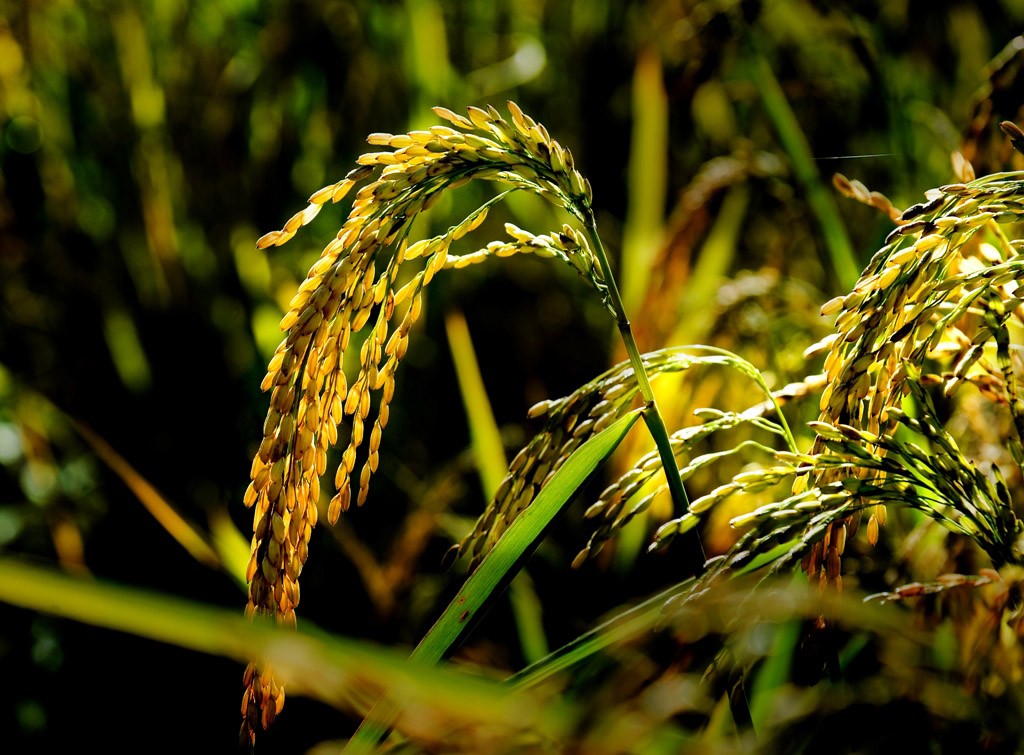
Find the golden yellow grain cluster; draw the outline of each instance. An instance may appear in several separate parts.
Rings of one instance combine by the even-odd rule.
[[[449,256],[450,246],[483,222],[494,198],[440,235],[409,244],[408,234],[417,215],[433,206],[444,192],[476,179],[497,181],[542,195],[581,219],[591,218],[589,184],[575,168],[571,153],[549,137],[547,130],[509,102],[510,121],[493,109],[469,108],[468,118],[439,107],[434,111],[451,124],[405,134],[372,134],[368,143],[383,149],[359,156],[358,166],[340,181],[313,193],[306,208],[257,241],[258,248],[282,245],[316,217],[325,202],[338,202],[355,191],[352,207],[342,228],[310,269],[280,323],[285,336],[269,364],[261,389],[270,393],[270,405],[243,502],[253,509],[253,537],[247,575],[249,590],[248,615],[264,614],[293,626],[299,599],[299,577],[307,558],[310,535],[318,520],[322,477],[327,470],[328,450],[339,441],[339,426],[348,418],[348,441],[334,474],[334,493],[325,511],[331,524],[354,502],[362,506],[379,463],[381,436],[388,422],[397,369],[408,347],[410,331],[422,312],[424,290],[439,271],[522,250],[560,256],[594,281],[601,281],[585,241],[571,228],[540,238],[517,229],[509,229],[514,241],[465,257]],[[285,694],[268,670],[252,665],[246,672],[242,736],[252,741],[258,727],[266,728],[281,709]],[[350,383],[343,369],[350,342],[358,333],[359,370]]]
[[[972,383],[1001,403],[1016,404],[1016,386],[1007,349],[998,347],[997,366],[984,356],[986,347],[1007,339],[1005,323],[1020,301],[1015,292],[1024,266],[1000,229],[1000,223],[1019,222],[1024,213],[1021,181],[997,174],[968,184],[952,184],[929,193],[927,201],[906,209],[886,244],[869,263],[854,290],[823,305],[822,314],[836,314],[835,332],[817,348],[826,350],[824,367],[826,386],[820,398],[820,421],[836,426],[844,423],[876,435],[891,432],[896,418],[889,412],[910,393],[911,372],[933,363],[950,365],[951,369],[921,376],[926,383],[942,384],[946,395],[952,395],[964,381]],[[840,559],[847,538],[857,526],[857,518],[833,523],[803,562],[811,576],[840,584]],[[871,508],[866,529],[868,542],[875,543],[886,516],[884,505]],[[809,474],[798,478],[793,491],[802,492],[813,482],[826,483],[835,478],[828,473],[813,480]],[[888,211],[887,202],[872,192],[863,200]],[[983,228],[1002,243],[995,245],[974,238]],[[820,452],[825,448],[820,437],[811,452]],[[855,195],[866,191],[854,184],[850,190]]]
[[[775,549],[773,571],[798,560],[817,583],[842,588],[842,557],[865,511],[867,541],[876,543],[889,505],[912,507],[973,539],[998,566],[1020,559],[1019,539],[1024,526],[1014,515],[1006,483],[995,465],[985,472],[965,456],[940,420],[927,389],[937,385],[948,398],[968,383],[1010,416],[1012,430],[1004,442],[1018,465],[1024,460],[1024,403],[1020,396],[1021,363],[1012,352],[1012,340],[1024,331],[1020,311],[1024,265],[1020,242],[1008,242],[1001,225],[1024,220],[1024,182],[1019,174],[1001,174],[929,192],[926,202],[907,209],[884,247],[871,259],[854,290],[823,305],[822,314],[836,315],[835,332],[807,352],[808,357],[825,354],[818,421],[810,424],[817,437],[808,452],[775,451],[773,464],[741,473],[692,503],[688,514],[665,524],[656,536],[656,543],[692,526],[702,513],[736,492],[755,492],[792,477],[791,495],[732,519],[733,526],[746,529],[730,552],[711,563],[702,585],[709,585],[724,569],[742,567]],[[921,417],[911,417],[902,406],[909,395]],[[901,432],[918,441],[904,441]]]
[[[565,398],[540,402],[530,409],[529,418],[544,418],[544,426],[514,458],[493,499],[479,518],[470,534],[449,552],[449,559],[461,554],[469,556],[471,569],[476,567],[513,521],[529,506],[546,483],[576,449],[594,434],[609,426],[626,411],[639,390],[629,363],[623,363],[583,386]]]
[[[507,222],[504,228],[513,241],[492,241],[485,247],[475,252],[461,255],[449,255],[443,269],[459,269],[483,262],[493,257],[501,258],[523,253],[532,253],[541,258],[558,258],[574,269],[585,282],[601,295],[605,305],[611,309],[608,297],[608,288],[601,269],[587,240],[585,234],[567,224],[558,231],[542,235],[535,235]]]

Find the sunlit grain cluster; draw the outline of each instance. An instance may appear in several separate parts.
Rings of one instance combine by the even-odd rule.
[[[367,141],[383,150],[364,154],[347,177],[312,194],[308,206],[256,243],[260,248],[282,245],[315,218],[326,202],[339,202],[355,191],[352,207],[342,228],[310,269],[280,323],[286,334],[270,362],[261,388],[270,394],[270,404],[244,501],[254,512],[251,558],[248,565],[249,615],[264,614],[293,626],[299,598],[299,577],[307,558],[310,535],[318,520],[322,477],[328,470],[328,450],[340,441],[342,424],[348,425],[347,441],[334,472],[334,490],[325,513],[332,525],[351,504],[363,505],[380,462],[381,435],[388,423],[398,367],[407,350],[412,327],[423,313],[424,291],[438,272],[521,251],[564,259],[600,291],[602,278],[584,237],[568,226],[548,236],[536,236],[509,225],[512,242],[498,242],[467,256],[448,255],[452,245],[483,223],[491,205],[506,195],[498,195],[441,234],[411,243],[408,238],[415,218],[435,204],[443,193],[475,179],[498,181],[542,195],[580,219],[590,219],[590,185],[574,167],[571,153],[549,137],[547,130],[509,102],[510,122],[493,109],[470,108],[467,118],[440,107],[434,111],[453,125],[402,134],[372,134]],[[243,736],[251,741],[258,727],[266,728],[281,709],[285,693],[269,671],[254,664],[246,671]],[[343,370],[349,348],[358,348],[358,372],[350,382]]]
[[[560,230],[549,234],[535,235],[507,222],[504,228],[513,241],[492,241],[485,247],[475,252],[459,255],[449,255],[443,269],[459,269],[483,262],[493,257],[498,258],[508,257],[516,254],[531,253],[543,258],[555,257],[562,260],[575,270],[581,278],[599,294],[607,307],[611,309],[608,299],[608,287],[604,280],[603,272],[599,266],[584,234],[567,224]]]
[[[998,175],[964,184],[949,185],[930,193],[926,201],[904,211],[886,246],[876,254],[851,292],[824,305],[823,314],[837,313],[836,330],[826,343],[825,374],[827,383],[820,400],[821,420],[830,424],[848,424],[881,437],[892,432],[897,418],[893,411],[911,393],[914,369],[922,371],[924,383],[941,384],[949,397],[965,382],[972,383],[999,403],[1009,406],[1019,430],[1021,410],[1017,396],[1017,379],[1009,357],[1010,318],[1020,301],[1015,294],[1024,266],[999,225],[1019,221],[1024,215],[1021,181]],[[857,526],[855,521],[836,521],[804,562],[813,575],[832,581],[838,577],[836,565],[847,529]],[[869,541],[875,542],[886,515],[882,505],[871,508],[865,532]],[[806,476],[797,479],[797,492],[810,483]],[[1019,447],[1019,438],[1009,438],[1011,448]],[[813,450],[823,450],[820,437]],[[831,480],[828,472],[820,481]]]
[[[775,452],[775,464],[744,473],[692,503],[691,514],[698,515],[736,492],[754,492],[790,476],[793,494],[731,520],[734,526],[747,529],[730,553],[711,565],[711,572],[740,567],[778,547],[787,546],[773,563],[776,570],[799,558],[808,574],[822,584],[842,585],[841,558],[863,515],[867,515],[866,539],[874,545],[886,520],[887,505],[913,507],[977,542],[997,566],[1019,562],[1021,525],[1014,515],[1007,486],[998,467],[982,468],[962,453],[940,419],[926,389],[937,386],[949,398],[968,384],[1009,415],[1013,431],[1003,440],[1015,462],[1020,465],[1024,407],[1019,394],[1020,362],[1011,345],[1021,340],[1018,283],[1024,276],[1024,257],[1019,256],[1020,243],[1008,240],[1001,225],[1024,220],[1024,183],[1016,174],[1002,174],[929,192],[926,202],[906,209],[884,247],[871,259],[854,290],[823,305],[823,315],[836,315],[835,332],[807,352],[808,357],[825,354],[819,422],[811,424],[818,436],[807,453]],[[694,525],[685,517],[666,524],[659,536]],[[863,200],[885,210],[885,202],[868,193]],[[910,398],[920,415],[911,417],[903,405]]]
[[[531,504],[542,487],[576,449],[592,436],[612,424],[629,407],[639,390],[631,367],[624,363],[586,384],[563,399],[539,402],[528,412],[531,419],[543,418],[544,426],[514,458],[492,501],[487,507],[468,536],[450,552],[450,558],[460,554],[469,557],[471,569],[479,563],[513,521]]]

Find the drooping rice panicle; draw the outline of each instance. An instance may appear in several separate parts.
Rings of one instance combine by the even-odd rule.
[[[466,538],[451,550],[450,557],[461,554],[470,556],[470,569],[474,568],[512,522],[533,500],[547,481],[576,447],[622,414],[636,398],[639,390],[631,365],[624,361],[563,399],[542,402],[529,411],[530,418],[545,417],[544,426],[513,460],[497,493]],[[588,544],[574,559],[573,565],[578,566],[595,553],[630,520],[649,506],[655,495],[667,488],[660,454],[654,451],[640,459],[634,467],[602,493],[598,501],[586,509],[585,518],[595,521],[596,529]],[[643,355],[647,375],[653,378],[665,373],[685,371],[699,365],[728,366],[760,379],[755,368],[733,354],[709,347],[670,347]],[[686,456],[694,445],[714,432],[745,423],[760,426],[785,437],[787,430],[763,418],[763,414],[778,407],[778,398],[771,396],[768,403],[740,414],[702,410],[703,425],[678,431],[669,438],[677,459]],[[715,459],[701,456],[680,470],[683,480]],[[640,490],[660,477],[661,482],[653,491],[634,501]],[[803,389],[789,385],[779,396],[796,395]],[[757,443],[744,445],[736,451],[748,450]]]
[[[977,542],[996,566],[1021,563],[1020,524],[1013,512],[1008,486],[996,466],[982,468],[960,451],[940,419],[925,389],[936,385],[949,398],[967,384],[1009,415],[1010,434],[1003,440],[1020,472],[1024,431],[1024,404],[1019,396],[1021,365],[1013,338],[1020,339],[1024,245],[1007,237],[1001,225],[1024,221],[1024,175],[1000,174],[928,192],[925,202],[905,210],[883,248],[870,260],[854,290],[823,305],[822,314],[836,316],[834,332],[804,354],[808,358],[825,355],[816,439],[807,453],[775,452],[775,462],[761,469],[745,471],[692,503],[690,512],[663,525],[656,535],[656,546],[694,526],[703,512],[734,494],[759,490],[788,476],[794,480],[791,495],[731,520],[743,531],[732,550],[712,562],[696,590],[706,589],[726,570],[768,562],[772,572],[799,561],[817,584],[841,586],[841,558],[863,515],[867,514],[866,538],[876,543],[889,506],[910,506]],[[909,417],[902,404],[910,396],[921,416]],[[860,198],[880,207],[885,203],[869,193]],[[920,441],[897,440],[897,430]]]
[[[613,537],[635,517],[649,508],[655,497],[667,489],[667,484],[650,485],[663,471],[660,458],[655,451],[641,458],[633,467],[602,492],[598,500],[587,509],[584,516],[595,521],[597,525],[585,548],[578,553],[573,563],[576,568],[587,559],[597,554],[606,542]],[[741,424],[751,424],[780,435],[784,432],[781,427],[760,417],[758,412],[726,413],[711,410],[701,410],[696,414],[706,421],[699,425],[678,431],[671,436],[672,446],[679,458],[689,455],[693,447],[713,433],[735,427]],[[761,450],[771,454],[772,448],[748,439],[739,443],[724,451],[699,455],[679,469],[684,480],[703,468],[719,461],[725,456],[747,454],[753,450]],[[684,516],[672,521],[676,524],[660,527],[654,541],[660,546],[676,535],[691,528],[701,511],[694,500]]]
[[[270,393],[270,405],[244,500],[254,513],[247,613],[268,615],[293,626],[299,598],[299,576],[307,558],[310,533],[317,522],[321,480],[327,469],[327,451],[339,441],[339,425],[348,417],[349,437],[334,476],[335,490],[325,513],[332,524],[350,506],[354,494],[358,506],[366,501],[371,477],[378,467],[381,436],[388,422],[398,366],[407,350],[411,329],[423,312],[424,290],[439,271],[471,264],[477,258],[449,256],[451,246],[482,223],[498,195],[438,236],[410,243],[408,236],[416,216],[432,207],[444,192],[478,178],[539,194],[581,220],[590,215],[591,190],[588,181],[575,169],[572,154],[510,101],[508,120],[493,109],[469,108],[468,118],[439,107],[434,112],[451,124],[403,134],[372,134],[367,141],[381,150],[364,154],[347,177],[312,194],[308,206],[256,243],[260,249],[284,244],[316,217],[325,202],[338,202],[355,191],[353,204],[341,229],[310,269],[280,322],[285,335],[269,364],[261,388]],[[561,257],[602,293],[602,274],[583,235],[568,226],[549,236],[536,236],[514,229],[514,249]],[[258,728],[267,728],[283,705],[284,691],[267,668],[254,664],[246,671],[242,739],[252,742]],[[359,371],[350,383],[343,370],[350,341],[359,333]],[[514,250],[505,243],[500,249],[488,247],[482,256],[501,256]],[[358,458],[364,446],[368,449],[357,472]]]
[[[911,392],[911,367],[925,368],[927,360],[944,359],[954,367],[950,374],[924,376],[924,381],[942,382],[948,395],[962,382],[980,382],[993,389],[985,346],[999,339],[1000,323],[977,315],[983,301],[997,299],[1011,310],[1017,306],[1016,283],[1024,274],[1024,262],[1008,244],[977,243],[979,231],[999,239],[998,224],[1024,219],[1024,186],[1018,176],[996,174],[967,184],[953,184],[929,193],[926,202],[907,208],[883,248],[872,258],[852,292],[823,306],[822,314],[837,314],[835,334],[828,339],[825,363],[826,386],[820,399],[821,421],[834,425],[847,424],[883,436],[893,429],[895,418],[891,411]],[[836,561],[835,543],[843,539],[839,528],[854,529],[856,522],[835,521],[807,564],[819,568],[812,576],[830,579],[823,566]],[[884,507],[873,508],[867,526],[868,539],[874,540],[885,517]],[[796,492],[834,479],[830,473],[803,476],[796,481]],[[965,318],[980,329],[973,338],[966,338],[961,331]],[[813,451],[823,450],[820,438]]]
[[[694,412],[704,423],[678,431],[669,438],[674,454],[680,460],[689,455],[694,447],[713,433],[743,424],[756,427],[784,438],[791,447],[793,442],[784,418],[778,423],[765,418],[765,414],[778,411],[780,398],[769,392],[760,373],[753,365],[734,354],[709,346],[690,346],[664,349],[647,356],[658,366],[651,374],[683,371],[699,365],[727,366],[754,380],[767,395],[767,401],[738,413],[704,409]],[[651,484],[664,472],[659,454],[654,452],[641,457],[633,467],[604,491],[596,502],[587,509],[584,517],[594,521],[596,528],[587,545],[573,560],[576,566],[599,551],[604,543],[650,506],[656,496],[667,489],[666,480],[657,485]],[[685,480],[699,470],[726,456],[745,453],[757,449],[771,453],[771,448],[751,440],[744,441],[725,451],[698,456],[680,468],[680,477]],[[799,391],[798,386],[789,386],[780,393],[780,397],[796,395]],[[692,503],[686,516],[690,522],[698,513]],[[668,530],[662,529],[660,543],[668,542]],[[673,530],[673,535],[685,530],[678,527]]]
[[[628,410],[639,390],[632,368],[628,363],[622,363],[562,399],[541,402],[530,409],[530,418],[544,418],[544,427],[514,458],[493,499],[478,519],[473,530],[450,551],[449,558],[462,554],[469,557],[471,570],[479,563],[505,530],[532,502],[547,481],[561,466],[573,451],[593,435],[608,426]]]

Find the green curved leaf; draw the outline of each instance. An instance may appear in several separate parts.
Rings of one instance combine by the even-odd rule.
[[[451,669],[433,667],[423,663],[411,663],[393,650],[362,641],[329,635],[304,621],[300,631],[291,631],[267,621],[249,621],[239,612],[129,587],[76,577],[9,557],[0,557],[0,602],[122,632],[245,663],[263,657],[273,666],[276,677],[287,685],[289,694],[303,695],[361,715],[367,711],[366,693],[377,694],[386,690],[403,700],[410,716],[429,717],[455,725],[501,725],[517,731],[542,731],[557,737],[574,713],[558,701],[546,700],[543,705],[500,684]]]
[[[420,663],[437,663],[455,646],[467,630],[486,610],[500,594],[525,560],[539,543],[548,526],[590,475],[613,451],[642,414],[642,410],[638,409],[630,412],[587,441],[569,457],[544,487],[530,506],[514,520],[411,654],[411,660]],[[350,741],[345,751],[350,753],[371,751],[382,736],[396,711],[393,705],[382,700],[370,714]]]
[[[618,445],[642,413],[634,410],[591,438],[567,459],[526,510],[516,518],[415,649],[411,657],[417,661],[437,662],[454,646],[471,623],[500,591],[540,540],[547,527],[589,476]]]

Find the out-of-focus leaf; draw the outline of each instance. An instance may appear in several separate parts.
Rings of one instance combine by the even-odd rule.
[[[623,303],[629,312],[637,309],[647,284],[662,235],[668,182],[667,158],[669,151],[669,130],[668,97],[665,90],[661,57],[654,45],[639,51],[634,71],[632,104],[633,120],[628,176],[628,206],[624,229],[621,278]]]
[[[214,568],[219,568],[222,564],[217,552],[208,544],[205,537],[191,524],[123,457],[93,430],[72,420],[76,429],[89,444],[108,467],[118,475],[139,501],[164,529],[198,561]]]
[[[289,693],[303,694],[351,711],[364,712],[365,690],[387,690],[405,703],[409,715],[435,715],[454,723],[500,725],[523,731],[537,730],[556,735],[566,719],[567,709],[560,704],[540,705],[491,682],[403,657],[397,652],[366,643],[330,636],[306,624],[300,632],[289,631],[265,622],[250,622],[238,613],[141,590],[77,578],[9,558],[0,558],[0,601],[206,653],[231,658],[243,663],[255,658],[266,658],[274,669],[275,676],[288,685]]]
[[[808,205],[817,219],[832,265],[841,288],[845,290],[851,288],[859,278],[861,268],[833,200],[827,191],[815,166],[807,139],[779,83],[765,58],[757,52],[751,52],[749,67],[750,76],[759,93],[766,112],[775,129],[781,143],[792,162],[794,170],[806,193]]]
[[[446,316],[445,325],[463,403],[466,411],[474,456],[481,480],[484,495],[489,499],[494,495],[506,473],[507,462],[501,437],[483,381],[466,321],[461,312],[453,311]]]
[[[531,687],[611,646],[653,629],[661,619],[664,605],[673,598],[684,593],[691,583],[687,582],[672,587],[613,617],[509,678],[506,682],[516,688]]]

